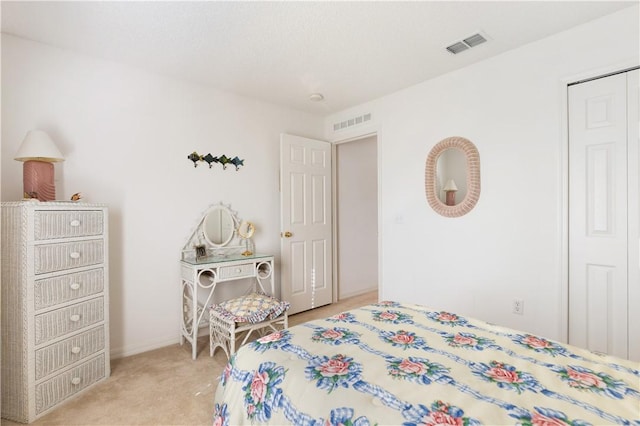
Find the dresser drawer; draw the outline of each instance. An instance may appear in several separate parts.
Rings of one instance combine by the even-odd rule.
[[[255,273],[254,266],[253,264],[242,264],[244,265],[228,266],[219,268],[218,275],[219,279],[237,278],[248,277],[253,277]]]
[[[35,344],[38,345],[80,329],[99,322],[104,319],[104,298],[100,297],[53,311],[35,316]]]
[[[104,242],[101,238],[96,240],[74,241],[76,242],[37,245],[34,247],[35,259],[34,266],[36,274],[59,271],[68,269],[102,263],[104,260]]]
[[[104,288],[104,268],[100,268],[92,270],[58,276],[46,279],[36,280],[34,286],[34,308],[38,310],[102,292]]]
[[[104,230],[104,216],[102,211],[41,211],[34,211],[34,234],[35,240],[76,237],[85,236],[101,235]]]
[[[36,351],[35,360],[35,367],[36,381],[52,373],[104,349],[105,345],[105,337],[104,326],[97,327]]]
[[[67,398],[105,377],[105,354],[101,355],[36,386],[35,393],[35,407],[36,415],[54,406]]]

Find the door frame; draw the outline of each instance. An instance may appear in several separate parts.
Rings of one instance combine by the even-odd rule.
[[[558,335],[563,343],[568,343],[569,319],[569,124],[568,115],[569,111],[568,96],[568,85],[583,81],[603,77],[607,75],[637,67],[638,63],[630,59],[616,64],[595,68],[575,74],[568,75],[560,79],[558,83],[558,90],[561,101],[561,137],[559,162],[560,170],[560,204],[557,224],[560,230],[559,237],[559,244],[561,257],[560,268],[560,303],[558,329]]]
[[[342,144],[356,141],[372,137],[376,137],[376,157],[377,199],[377,243],[378,247],[377,254],[378,282],[378,298],[380,299],[381,295],[382,267],[382,255],[381,210],[381,181],[380,177],[381,173],[380,150],[381,145],[380,140],[380,132],[376,130],[361,135],[353,136],[348,138],[331,141],[332,169],[332,202],[333,228],[332,232],[333,244],[332,250],[333,262],[333,303],[338,302],[339,290],[338,274],[340,266],[338,260],[338,229],[337,224],[338,212],[337,187],[338,183],[337,168],[337,146]]]

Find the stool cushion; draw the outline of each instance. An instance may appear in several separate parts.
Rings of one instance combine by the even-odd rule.
[[[289,302],[281,301],[273,297],[260,293],[255,292],[248,295],[229,300],[211,307],[212,310],[225,319],[240,323],[244,322],[253,323],[257,323],[267,319],[272,319],[276,318],[284,312],[289,309]]]

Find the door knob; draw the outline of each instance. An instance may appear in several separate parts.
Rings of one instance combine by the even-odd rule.
[[[288,238],[292,237],[293,234],[289,231],[285,231],[287,232],[284,232],[283,236],[286,238]]]

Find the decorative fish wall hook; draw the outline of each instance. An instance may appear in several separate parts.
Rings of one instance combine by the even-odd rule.
[[[244,159],[241,159],[237,156],[233,157],[232,159],[223,154],[222,156],[216,157],[209,153],[203,156],[194,151],[186,157],[194,163],[194,167],[197,167],[198,163],[204,161],[209,165],[211,169],[214,163],[222,164],[223,170],[227,170],[227,164],[231,164],[235,166],[235,170],[238,171],[240,167],[244,165]]]
[[[187,158],[194,163],[194,167],[197,167],[198,164],[197,163],[198,161],[202,161],[202,156],[201,156],[195,151],[190,154],[189,154]]]
[[[230,163],[234,165],[237,172],[239,169],[239,167],[244,165],[244,160],[239,159],[237,156],[230,160]]]
[[[210,153],[203,157],[202,158],[203,160],[208,163],[210,169],[211,167],[212,169],[212,163],[214,162],[218,162],[218,161],[217,157],[213,157]]]
[[[226,167],[227,165],[230,161],[230,159],[223,154],[218,160],[222,165],[224,170],[225,169],[226,171]]]

